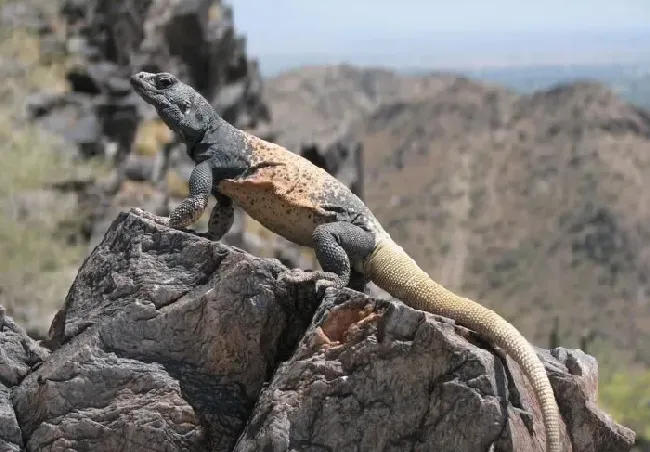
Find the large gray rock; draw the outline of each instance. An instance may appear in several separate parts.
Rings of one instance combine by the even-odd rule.
[[[20,427],[16,419],[12,406],[10,398],[10,391],[7,387],[0,383],[0,450],[8,452],[19,452],[22,450],[23,444]]]
[[[40,346],[33,340],[28,337],[24,330],[5,314],[5,309],[0,305],[0,450],[9,452],[25,450],[20,426],[13,409],[11,397],[11,389],[23,381],[26,375],[39,366],[48,355],[48,351]]]
[[[497,353],[468,330],[447,319],[409,308],[399,302],[373,299],[351,291],[344,291],[330,295],[315,315],[314,320],[293,356],[278,369],[271,384],[262,394],[246,429],[235,448],[237,452],[264,450],[270,452],[295,450],[422,451],[474,451],[478,450],[532,452],[544,452],[544,434],[540,411],[528,382],[520,373],[518,365],[507,358],[507,366]],[[597,361],[578,350],[555,349],[550,352],[537,350],[545,364],[559,402],[563,419],[562,432],[567,451],[629,451],[635,439],[634,432],[617,424],[596,406]]]
[[[16,412],[29,450],[62,450],[67,447],[79,450],[230,450],[243,427],[260,390],[279,360],[285,358],[310,320],[316,299],[299,302],[300,289],[283,287],[274,280],[284,268],[276,262],[259,260],[243,252],[182,232],[168,230],[131,214],[122,213],[82,267],[68,294],[64,308],[55,319],[48,345],[55,349],[49,359],[14,390]]]
[[[56,315],[47,344],[51,355],[24,335],[9,319],[1,321],[0,338],[0,446],[1,450],[58,451],[293,451],[332,450],[543,451],[543,437],[538,408],[516,364],[504,359],[470,332],[448,320],[409,308],[397,300],[378,300],[350,290],[329,291],[321,306],[312,284],[292,285],[277,281],[284,268],[277,260],[260,259],[192,233],[168,229],[132,213],[121,213],[80,269],[62,310]],[[562,409],[564,437],[571,451],[629,451],[635,433],[615,423],[595,405],[596,361],[577,350],[538,351],[545,362]]]

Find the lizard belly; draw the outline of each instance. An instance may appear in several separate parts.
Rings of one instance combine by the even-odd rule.
[[[219,185],[219,191],[233,200],[234,203],[244,209],[250,217],[258,221],[265,227],[273,232],[282,236],[288,240],[302,246],[312,246],[312,233],[316,226],[327,221],[327,216],[311,205],[296,197],[294,193],[285,193],[272,184],[264,184],[253,182],[249,180],[224,180]]]

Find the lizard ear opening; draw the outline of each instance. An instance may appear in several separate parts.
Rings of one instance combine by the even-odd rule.
[[[180,111],[183,116],[187,115],[190,110],[191,105],[190,104],[189,102],[181,102],[179,105],[179,107]]]

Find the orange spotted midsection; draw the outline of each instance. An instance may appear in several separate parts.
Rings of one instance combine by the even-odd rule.
[[[235,204],[241,207],[253,218],[270,230],[299,245],[308,246],[312,245],[312,233],[316,226],[335,219],[336,213],[325,211],[320,205],[319,200],[327,180],[333,178],[324,170],[314,165],[306,159],[274,143],[267,142],[253,135],[246,134],[250,158],[251,171],[245,177],[220,181],[218,187],[220,192],[233,200]]]
[[[313,192],[318,189],[319,183],[312,177],[302,177],[299,167],[294,164],[281,164],[257,169],[248,177],[240,179],[229,179],[221,181],[218,186],[221,193],[229,197],[249,215],[270,230],[299,245],[308,246],[312,245],[312,233],[315,227],[330,220],[335,214],[326,212],[313,202]]]

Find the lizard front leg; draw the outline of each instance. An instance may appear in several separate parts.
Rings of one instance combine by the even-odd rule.
[[[317,259],[323,271],[303,272],[304,271],[285,273],[282,278],[297,283],[309,281],[317,281],[317,290],[327,287],[341,288],[349,285],[352,274],[351,260],[360,260],[364,258],[374,249],[375,240],[372,234],[357,226],[347,222],[334,222],[320,225],[316,227],[312,235],[313,245]],[[365,285],[365,279],[354,273],[355,290],[358,290],[359,285]]]
[[[208,200],[212,190],[213,177],[212,170],[207,161],[197,165],[193,170],[189,180],[189,196],[180,203],[171,213],[169,219],[169,226],[173,228],[180,229],[185,227],[198,220],[205,210],[208,204]]]
[[[213,178],[211,169],[207,161],[198,165],[193,170],[189,182],[189,197],[183,200],[171,213],[169,217],[165,217],[159,216],[140,208],[131,208],[131,212],[160,224],[177,229],[183,228],[197,220],[203,214],[208,203],[208,199],[211,192]]]

